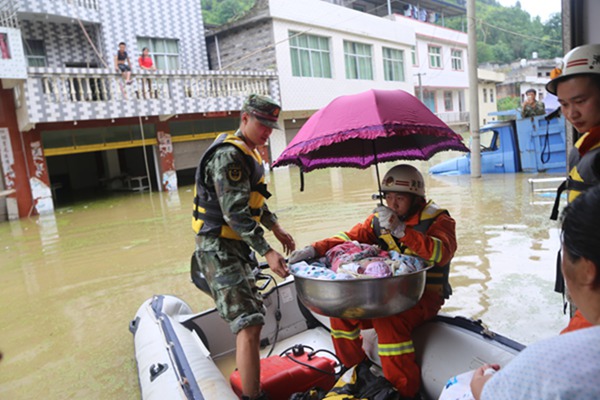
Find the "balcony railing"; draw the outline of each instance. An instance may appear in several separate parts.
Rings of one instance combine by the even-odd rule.
[[[68,4],[77,6],[90,9],[97,10],[99,9],[98,4],[98,0],[61,0]]]
[[[117,118],[141,115],[164,115],[203,112],[235,111],[240,109],[245,96],[251,93],[256,93],[278,97],[277,89],[277,75],[272,72],[222,72],[214,71],[138,72],[133,75],[131,84],[126,84],[121,75],[107,69],[54,68],[29,68],[27,81],[24,88],[26,113],[22,109],[20,124],[23,127],[42,122],[73,121],[91,119]]]
[[[233,76],[228,77],[204,75],[186,76],[163,76],[148,73],[132,77],[132,84],[126,84],[124,80],[112,74],[108,75],[90,74],[60,75],[41,75],[44,96],[47,101],[54,103],[77,102],[96,102],[100,101],[153,99],[160,100],[180,98],[191,98],[200,99],[244,96],[249,93],[269,94],[269,82],[263,78],[250,78],[246,76],[237,77]]]
[[[442,113],[438,113],[436,114],[441,120],[447,124],[461,124],[469,122],[469,112],[446,112]]]

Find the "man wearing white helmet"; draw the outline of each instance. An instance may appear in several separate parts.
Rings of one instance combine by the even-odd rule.
[[[577,47],[573,49],[565,55],[561,67],[554,70],[551,81],[546,85],[547,91],[556,95],[561,106],[561,111],[568,120],[582,136],[576,142],[574,148],[570,151],[568,161],[569,175],[567,181],[559,187],[551,219],[557,219],[560,200],[560,193],[564,190],[568,190],[568,199],[571,203],[581,192],[600,183],[600,44],[590,44]],[[589,322],[577,311],[568,326],[562,333],[591,326]],[[562,276],[558,267],[556,291],[564,292],[564,286]]]
[[[416,363],[411,333],[416,327],[435,317],[452,291],[448,279],[450,262],[457,248],[455,222],[446,210],[439,208],[435,203],[426,200],[423,176],[416,168],[406,164],[396,166],[387,172],[382,181],[382,190],[387,206],[380,205],[365,221],[356,225],[347,232],[342,232],[333,237],[319,241],[292,253],[288,262],[293,263],[325,255],[328,250],[346,241],[380,245],[385,250],[395,250],[401,253],[418,256],[434,263],[434,267],[427,272],[425,291],[420,301],[413,308],[393,316],[368,320],[360,320],[331,318],[331,334],[336,352],[345,366],[350,367],[367,360],[362,345],[361,329],[375,328],[378,336],[378,350],[384,375],[398,390],[403,398],[411,399],[417,397],[421,382],[420,369]]]

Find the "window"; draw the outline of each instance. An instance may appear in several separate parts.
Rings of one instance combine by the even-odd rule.
[[[0,59],[9,59],[11,58],[8,41],[8,35],[5,33],[0,33]]]
[[[494,89],[490,88],[489,94],[490,98],[490,103],[494,103]]]
[[[418,62],[417,51],[416,46],[412,46],[411,53],[412,61],[412,65],[414,66],[418,66]]]
[[[430,67],[433,68],[440,68],[442,67],[441,58],[441,47],[433,46],[429,46],[429,59]]]
[[[453,111],[453,95],[451,91],[444,91],[444,100],[445,110],[448,111]]]
[[[404,63],[403,58],[404,52],[400,50],[383,47],[384,78],[387,81],[404,81]]]
[[[25,49],[25,53],[29,67],[47,67],[46,54],[43,40],[25,39],[24,47]]]
[[[456,70],[459,71],[463,70],[462,59],[462,50],[453,50],[455,49],[451,50],[451,60],[452,70]]]
[[[137,41],[138,50],[141,52],[144,47],[148,47],[150,54],[157,69],[164,70],[175,70],[179,69],[179,60],[178,41],[173,39],[145,38],[138,38]],[[134,62],[133,58],[130,54],[131,61]]]
[[[290,49],[292,65],[292,76],[307,77],[332,78],[331,71],[329,43],[328,38],[319,36],[304,34],[300,34],[290,31],[289,36]]]
[[[485,88],[483,88],[483,102],[486,103],[487,103],[487,89]]]
[[[370,45],[353,42],[344,41],[344,52],[345,56],[346,78],[349,79],[361,79],[372,80],[373,78],[372,63],[372,51]]]

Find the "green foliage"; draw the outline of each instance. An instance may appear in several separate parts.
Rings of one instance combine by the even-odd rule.
[[[498,98],[497,105],[498,111],[514,110],[519,108],[520,106],[520,101],[519,97],[515,96],[508,96],[510,97],[506,97],[499,99]]]
[[[220,25],[230,22],[240,17],[255,5],[255,0],[202,0],[201,2],[203,13],[203,19],[205,24]]]
[[[530,59],[533,52],[537,52],[539,58],[562,57],[562,39],[561,16],[558,12],[554,14],[544,23],[538,17],[532,18],[529,13],[523,10],[519,1],[512,7],[504,7],[494,0],[478,0],[476,3],[478,63],[488,62],[507,63],[524,58]],[[446,26],[453,29],[460,30],[467,29],[466,15],[446,19]]]

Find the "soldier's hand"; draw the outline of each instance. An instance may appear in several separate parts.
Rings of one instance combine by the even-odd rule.
[[[275,236],[282,245],[285,254],[288,255],[295,250],[295,242],[292,236],[287,232],[277,223],[272,227],[272,231]]]
[[[288,277],[289,273],[286,262],[284,258],[281,254],[271,248],[265,255],[265,258],[270,269],[276,274],[282,278]]]

